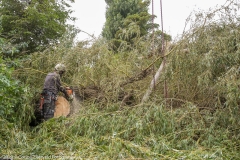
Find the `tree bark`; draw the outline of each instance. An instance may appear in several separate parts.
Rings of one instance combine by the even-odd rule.
[[[147,101],[149,97],[152,92],[152,91],[155,86],[155,85],[157,82],[162,72],[165,65],[165,60],[163,60],[153,79],[152,80],[150,85],[147,91],[143,97],[142,99],[142,103],[146,102]]]

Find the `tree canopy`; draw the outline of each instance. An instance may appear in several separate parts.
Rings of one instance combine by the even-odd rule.
[[[145,1],[141,0],[117,1],[119,0],[108,1],[106,0],[107,5],[106,16],[106,21],[102,32],[103,36],[104,37],[109,40],[116,38],[120,38],[119,36],[119,32],[123,32],[123,30],[127,28],[131,28],[131,26],[135,26],[138,27],[134,29],[136,29],[139,27],[140,31],[139,35],[145,35],[150,28],[149,23],[151,19],[151,15],[148,12],[148,7],[150,3],[150,1],[149,0]]]
[[[158,39],[162,37],[151,33],[154,29],[161,33],[158,29],[159,25],[154,23],[154,25],[152,20],[157,16],[148,13],[148,7],[150,4],[150,0],[131,0],[127,1],[121,0],[112,0],[114,1],[104,0],[107,4],[106,17],[106,21],[104,27],[102,31],[102,36],[108,40],[112,42],[112,46],[115,51],[124,43],[129,44],[127,45],[131,47],[135,45],[133,44],[139,40],[136,39],[143,37],[144,41],[149,40],[150,42],[152,36],[156,36],[154,37]],[[166,34],[163,35],[167,37],[167,40],[171,40],[170,36]]]
[[[73,12],[68,8],[70,8],[70,4],[64,1],[46,0],[31,0],[28,4],[28,1],[14,0],[2,0],[0,4],[0,14],[1,12],[0,21],[0,38],[6,39],[7,43],[3,46],[2,51],[6,57],[18,53],[24,54],[45,49],[48,45],[52,44],[57,43],[62,36],[66,31],[68,26],[67,20],[73,20],[75,19],[69,15]],[[72,0],[68,0],[68,2],[75,2]]]

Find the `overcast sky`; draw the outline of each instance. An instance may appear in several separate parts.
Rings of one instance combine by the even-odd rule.
[[[164,31],[171,35],[173,38],[182,33],[185,23],[186,18],[188,17],[193,10],[207,10],[216,6],[220,6],[225,4],[226,0],[162,0],[163,8],[163,25]],[[79,19],[74,23],[78,28],[88,33],[97,37],[101,34],[102,29],[105,22],[105,15],[106,7],[105,0],[75,0],[73,7],[74,12],[73,16]],[[158,18],[153,22],[161,24],[160,13],[160,0],[154,0],[154,13]],[[81,33],[77,36],[79,40],[84,40],[88,39],[88,35],[85,33]],[[152,13],[151,6],[150,4],[149,9],[149,13]]]

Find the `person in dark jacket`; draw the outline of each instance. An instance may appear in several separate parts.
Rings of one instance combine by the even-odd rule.
[[[46,76],[43,88],[42,96],[44,97],[43,110],[42,109],[43,119],[46,120],[47,120],[53,117],[54,116],[55,106],[55,102],[57,99],[57,95],[59,91],[60,91],[66,95],[64,96],[68,99],[69,97],[67,93],[65,88],[61,85],[61,81],[60,78],[64,73],[66,70],[66,69],[65,65],[61,64],[57,64],[55,67],[55,71],[47,74],[47,76]]]

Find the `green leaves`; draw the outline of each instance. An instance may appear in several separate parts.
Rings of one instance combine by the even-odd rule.
[[[27,113],[23,112],[29,110],[28,102],[28,98],[30,94],[28,88],[20,84],[20,82],[12,77],[12,69],[7,67],[0,58],[1,63],[0,68],[0,117],[1,119],[5,119],[11,122],[22,125],[22,122],[26,122],[25,120],[28,120],[31,115],[29,111],[28,119],[24,119],[26,118],[26,114]]]
[[[65,1],[46,1],[32,0],[30,4],[26,4],[18,0],[2,0],[0,8],[1,19],[0,28],[1,28],[0,33],[11,45],[18,49],[18,52],[14,53],[30,53],[41,50],[45,48],[50,44],[53,44],[59,41],[59,40],[66,31],[68,27],[67,23],[66,25],[67,20],[74,20],[74,18],[70,17],[71,10],[69,9],[70,5]],[[4,50],[5,56],[9,58],[9,50]],[[23,46],[22,43],[28,44]],[[17,54],[13,56],[17,57]]]
[[[148,11],[148,7],[149,3],[143,3],[142,0],[119,1],[116,0],[112,1],[114,2],[108,3],[108,7],[106,13],[106,22],[103,31],[103,36],[109,40],[115,38],[119,39],[119,36],[115,34],[120,30],[123,30],[128,28],[132,21],[133,22],[137,22],[136,25],[137,23],[142,30],[146,26],[150,19],[150,16],[147,11]],[[140,20],[144,17],[144,21]],[[145,28],[146,31],[149,28]],[[143,34],[143,33],[144,32],[140,33]],[[127,19],[129,20],[124,20]]]
[[[153,18],[157,17],[153,15],[153,16],[148,13],[148,7],[151,1],[137,0],[124,1],[122,0],[105,1],[108,5],[106,12],[106,22],[102,32],[103,37],[110,41],[112,44],[112,48],[114,51],[121,50],[121,46],[127,45],[126,50],[139,47],[141,48],[141,45],[138,45],[140,41],[146,41],[146,37],[147,38],[151,36],[151,30],[156,29],[160,26],[157,24],[152,24],[152,16]],[[169,35],[163,34],[167,37],[166,40],[171,40]],[[157,39],[161,39],[161,35],[154,38]],[[153,38],[150,38],[149,40],[150,42]]]

